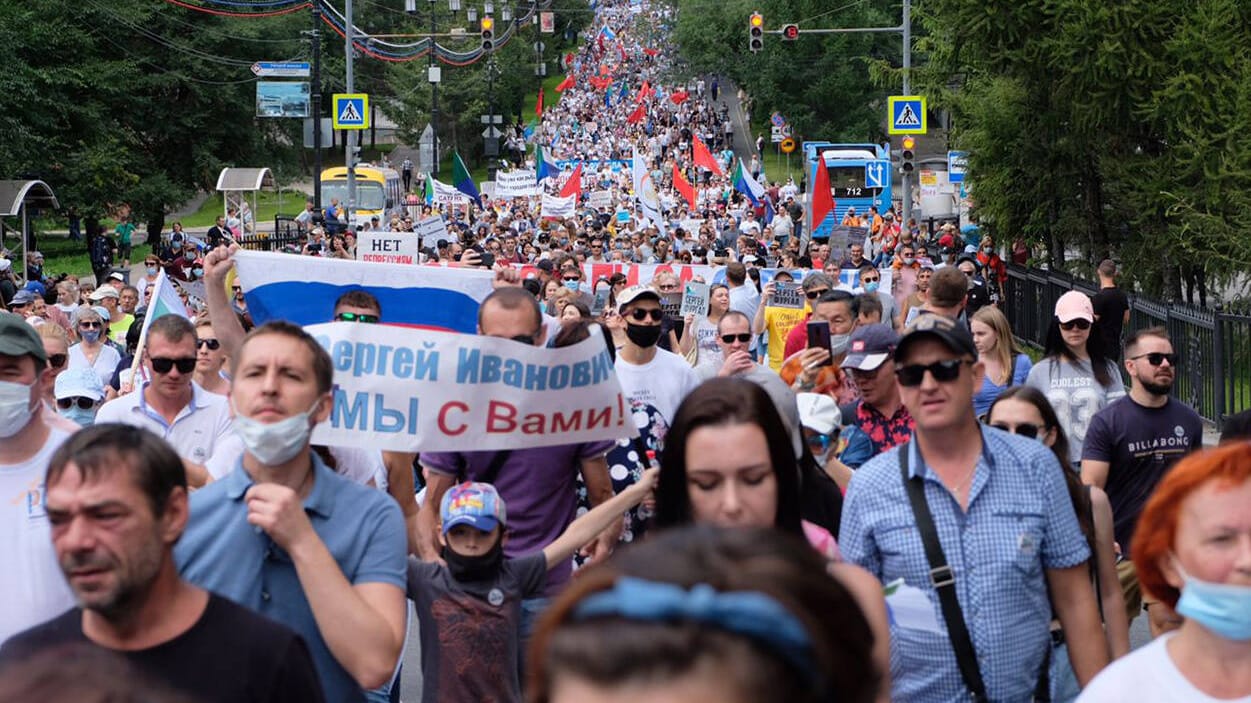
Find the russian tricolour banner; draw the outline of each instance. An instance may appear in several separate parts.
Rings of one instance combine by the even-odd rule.
[[[478,305],[492,290],[493,274],[490,270],[417,266],[301,256],[265,252],[239,251],[234,256],[249,312],[257,325],[273,319],[283,319],[302,326],[330,322],[337,298],[350,290],[364,290],[374,295],[380,303],[383,324],[468,333],[475,333]]]

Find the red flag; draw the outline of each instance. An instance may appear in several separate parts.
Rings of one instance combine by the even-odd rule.
[[[651,89],[648,81],[645,81],[642,85],[636,97],[636,101],[640,103],[649,97]]]
[[[569,74],[561,83],[556,86],[555,90],[558,92],[562,92],[574,86],[576,82],[573,75]]]
[[[700,137],[696,136],[692,138],[693,148],[693,160],[696,165],[712,172],[720,177],[724,177],[724,173],[720,166]]]
[[[646,48],[642,50],[647,56],[654,57],[659,54],[659,49]]]
[[[676,104],[680,104],[686,101],[689,97],[689,93],[686,91],[678,91],[670,94],[670,100]]]
[[[565,61],[566,65],[571,67],[574,63],[575,59],[575,54],[572,52],[570,52],[565,55]]]
[[[623,42],[619,42],[618,46],[620,53],[621,59],[623,62],[627,60],[627,55],[625,47]]]
[[[835,204],[832,194],[828,171],[824,164],[823,157],[819,157],[813,184],[811,200],[812,219],[811,230],[815,231],[829,213],[834,212]]]
[[[580,161],[560,191],[560,197],[564,198],[570,195],[575,195],[580,194],[582,189],[581,184],[582,163]]]
[[[541,117],[543,112],[544,106],[544,91],[543,87],[540,87],[536,104],[535,110],[535,114]]]
[[[632,113],[627,118],[627,123],[636,123],[642,121],[646,114],[645,105],[640,103]]]
[[[673,167],[673,174],[672,178],[675,190],[677,190],[679,194],[683,195],[689,204],[692,211],[696,210],[696,192],[694,187],[685,177],[675,163]]]

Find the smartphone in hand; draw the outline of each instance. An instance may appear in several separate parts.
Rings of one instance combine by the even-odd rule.
[[[833,361],[831,345],[831,335],[829,323],[824,321],[811,321],[807,323],[807,330],[808,348],[823,348],[831,352],[831,356],[826,358],[821,365],[826,366],[831,365]]]

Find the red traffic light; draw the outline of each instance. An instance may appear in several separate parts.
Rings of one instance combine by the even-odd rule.
[[[799,25],[795,24],[785,24],[781,29],[782,38],[789,41],[793,41],[797,39],[800,33]]]

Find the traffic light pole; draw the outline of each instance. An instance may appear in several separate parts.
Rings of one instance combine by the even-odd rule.
[[[350,230],[354,222],[356,199],[354,164],[353,154],[355,133],[349,130],[345,135],[345,161],[347,188],[347,223]],[[346,72],[345,76],[346,92],[350,94],[354,92],[353,59],[354,50],[353,45],[353,0],[345,0],[345,44]]]
[[[796,24],[792,30],[793,36],[788,36],[785,29],[767,30],[762,33],[782,36],[788,40],[797,39],[799,34],[887,33],[901,33],[903,45],[902,50],[902,86],[904,95],[911,95],[911,83],[910,79],[911,65],[911,0],[903,0],[902,18],[901,25],[894,27],[868,28],[832,28],[800,29]],[[902,225],[906,227],[912,216],[911,174],[901,171],[902,205]],[[753,18],[760,14],[755,12]]]
[[[310,34],[312,62],[310,98],[313,121],[314,170],[313,187],[314,214],[319,220],[322,215],[322,192],[320,180],[322,169],[322,138],[321,121],[322,117],[321,96],[321,38],[320,31],[322,20],[320,4],[313,2],[312,9],[313,28]]]

